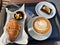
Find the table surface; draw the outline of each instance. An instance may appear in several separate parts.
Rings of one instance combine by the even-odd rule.
[[[29,0],[31,1],[27,0],[22,1],[18,2],[18,3],[22,4],[20,3],[29,3],[40,2],[42,0]],[[3,31],[3,25],[2,26],[1,24],[3,24],[2,18],[2,16],[0,12],[0,29],[1,27]],[[12,2],[17,4],[17,2],[13,1]],[[16,1],[17,1],[18,0],[16,0]],[[1,32],[2,34],[2,31]],[[0,35],[1,35],[1,34],[0,33]]]

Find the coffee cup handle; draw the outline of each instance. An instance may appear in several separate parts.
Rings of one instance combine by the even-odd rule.
[[[30,31],[33,29],[33,28],[32,27],[27,30]]]

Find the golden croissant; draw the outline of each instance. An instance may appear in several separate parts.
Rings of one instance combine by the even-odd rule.
[[[9,40],[12,42],[16,40],[16,39],[19,34],[21,27],[19,23],[16,19],[12,18],[12,20],[11,18],[7,24],[6,29],[9,36]]]

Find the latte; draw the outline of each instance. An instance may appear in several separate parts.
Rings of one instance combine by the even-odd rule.
[[[40,34],[45,34],[49,32],[50,30],[51,25],[48,19],[47,19],[43,17],[39,17],[35,19],[33,23],[33,27],[34,31]]]

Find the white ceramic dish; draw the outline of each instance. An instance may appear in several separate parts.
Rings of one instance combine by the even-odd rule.
[[[48,18],[49,19],[54,17],[56,12],[56,10],[53,4],[50,3],[45,1],[41,1],[43,2],[40,2],[36,5],[35,10],[37,14],[38,15],[42,17]],[[41,9],[43,5],[45,5],[51,9],[53,11],[49,14],[47,14],[42,11],[41,10]]]
[[[28,42],[28,36],[25,31],[24,29],[24,25],[26,17],[26,14],[24,10],[25,9],[25,5],[23,3],[23,6],[17,10],[13,12],[9,11],[7,7],[6,9],[7,15],[7,19],[6,23],[4,27],[4,32],[0,38],[0,41],[1,45],[5,44],[3,45],[10,43],[14,43],[10,41],[8,37],[7,31],[6,30],[6,26],[10,19],[13,18],[14,18],[14,13],[16,13],[18,11],[22,11],[24,14],[24,19],[19,21],[21,25],[21,30],[19,35],[15,41],[14,42],[18,44],[27,44]]]
[[[31,37],[32,35],[32,38],[36,39],[34,40],[39,40],[40,41],[45,40],[50,37],[50,36],[52,32],[52,25],[49,32],[43,35],[42,35],[35,33],[33,29],[30,30],[31,27],[32,29],[32,24],[34,20],[35,19],[39,17],[35,17],[31,19],[28,23],[28,31],[30,35]]]

